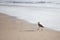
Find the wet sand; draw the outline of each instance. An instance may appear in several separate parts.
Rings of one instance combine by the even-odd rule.
[[[45,28],[42,30],[37,31],[36,29],[38,28],[33,28],[37,26],[37,25],[32,24],[22,19],[18,19],[15,17],[11,16],[1,13],[0,14],[0,40],[60,40],[60,32],[48,29],[45,29]]]

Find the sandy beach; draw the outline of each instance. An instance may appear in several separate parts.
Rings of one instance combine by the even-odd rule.
[[[41,30],[37,31],[36,28],[37,30],[37,25],[33,24],[30,23],[22,19],[17,19],[16,17],[10,16],[6,14],[0,13],[0,40],[60,40],[60,32],[48,29],[43,28],[43,30]],[[28,31],[25,31],[26,30]]]

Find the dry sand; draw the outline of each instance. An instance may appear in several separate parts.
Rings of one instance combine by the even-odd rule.
[[[50,30],[46,29],[45,31],[45,27],[43,30],[37,31],[36,31],[34,27],[36,27],[36,25],[29,23],[27,21],[20,19],[20,20],[15,17],[11,16],[1,13],[0,14],[0,40],[60,40],[60,32],[59,32],[52,30],[48,29]],[[28,31],[23,31],[25,30],[30,30]]]

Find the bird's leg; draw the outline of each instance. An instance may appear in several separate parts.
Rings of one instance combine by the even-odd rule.
[[[40,27],[36,30],[38,31],[42,31],[44,29]]]

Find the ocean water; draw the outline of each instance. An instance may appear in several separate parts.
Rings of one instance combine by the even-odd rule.
[[[7,4],[3,4],[7,6],[5,6],[0,5],[0,12],[7,14],[11,16],[14,16],[18,18],[19,19],[23,19],[31,23],[36,24],[39,22],[46,27],[56,30],[60,31],[60,4],[10,4],[6,5]],[[7,5],[9,5],[11,5],[9,6]]]

